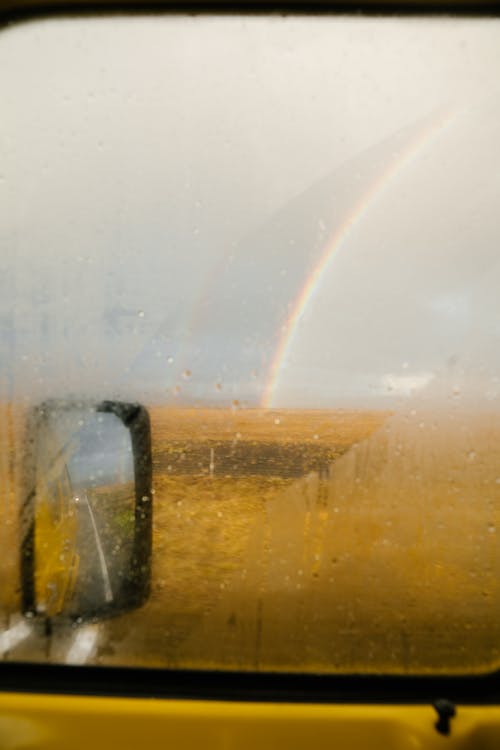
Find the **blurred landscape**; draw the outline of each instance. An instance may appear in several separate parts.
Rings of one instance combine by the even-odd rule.
[[[178,409],[156,407],[149,409],[152,423],[155,473],[157,479],[169,474],[176,476],[194,475],[220,477],[268,477],[271,483],[276,480],[290,480],[313,471],[324,471],[353,444],[368,437],[388,417],[385,412],[249,409]]]
[[[102,664],[134,664],[154,667],[358,673],[446,674],[487,672],[500,667],[500,560],[498,538],[500,514],[500,414],[474,409],[428,409],[415,404],[397,413],[370,411],[329,411],[151,408],[153,459],[153,579],[150,599],[142,608],[102,622],[93,661]],[[2,476],[5,481],[5,522],[2,531],[5,554],[1,568],[3,613],[18,611],[16,461],[3,453]],[[4,421],[4,446],[19,438],[21,421],[11,416]],[[27,643],[18,658],[48,658]],[[127,525],[122,506],[113,528]]]
[[[500,572],[497,529],[500,523],[500,421],[497,415],[411,412],[394,415],[382,412],[151,409],[154,456],[154,546],[152,598],[143,609],[110,623],[109,647],[99,655],[104,663],[134,662],[160,666],[329,672],[453,673],[488,671],[500,661]]]
[[[19,511],[19,504],[17,488],[19,465],[19,459],[22,443],[22,410],[16,409],[9,403],[0,402],[0,493],[2,512],[2,522],[0,526],[0,547],[2,551],[2,558],[0,564],[0,622],[7,622],[11,612],[18,611],[19,607],[19,549],[18,545],[19,531],[18,525]]]

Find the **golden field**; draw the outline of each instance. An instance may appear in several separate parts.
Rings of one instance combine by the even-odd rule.
[[[495,416],[337,412],[151,410],[155,466],[153,592],[145,608],[109,623],[109,649],[100,656],[105,663],[145,663],[157,666],[331,672],[451,673],[488,671],[500,662],[500,571],[497,530],[500,523],[500,420]],[[251,445],[261,449],[261,461],[245,460],[241,449],[233,473],[218,473],[217,455],[226,467],[225,452]],[[273,453],[281,456],[281,474],[274,472]],[[210,474],[210,446],[214,447],[214,468]],[[203,462],[189,460],[205,455]]]
[[[140,664],[160,667],[358,673],[478,673],[500,667],[500,460],[500,414],[410,409],[400,412],[264,410],[260,409],[176,409],[151,407],[154,480],[153,574],[150,600],[142,608],[101,623],[95,661],[102,664]],[[18,608],[16,463],[13,452],[3,451],[1,466],[6,514],[3,528],[2,609],[8,613]],[[11,413],[3,422],[2,445],[19,444],[20,433]],[[34,648],[21,658],[42,658]]]
[[[0,403],[0,493],[2,508],[2,523],[0,527],[0,548],[2,552],[0,567],[0,627],[7,625],[10,614],[19,610],[19,546],[18,541],[20,534],[18,525],[19,517],[19,464],[23,441],[23,410],[13,408],[10,404]]]

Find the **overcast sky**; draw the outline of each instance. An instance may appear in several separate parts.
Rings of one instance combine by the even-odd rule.
[[[326,407],[388,404],[464,370],[472,387],[494,389],[500,367],[499,260],[500,201],[500,20],[451,19],[148,17],[48,20],[18,24],[0,33],[0,388],[35,398],[73,393],[171,403],[228,404],[235,398],[250,405]],[[299,295],[333,243],[336,248],[296,317]],[[335,245],[332,241],[351,216],[349,228]]]

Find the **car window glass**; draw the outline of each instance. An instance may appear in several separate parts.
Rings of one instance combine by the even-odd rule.
[[[498,214],[500,183],[500,27],[498,19],[426,17],[137,15],[47,19],[13,24],[0,32],[0,482],[3,503],[0,637],[4,658],[57,662],[336,673],[451,673],[491,671],[499,665],[500,392]],[[143,403],[151,418],[153,459],[153,566],[149,600],[132,612],[88,623],[62,623],[50,632],[21,614],[19,554],[26,415],[36,404],[61,397]],[[62,530],[59,587],[70,588],[75,562],[68,552],[78,533],[65,522],[66,498],[76,494],[58,479],[59,504],[50,511]],[[114,534],[132,522],[133,504],[106,513]],[[123,459],[132,477],[131,448]]]

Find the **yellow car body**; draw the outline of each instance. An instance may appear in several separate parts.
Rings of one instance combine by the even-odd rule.
[[[319,705],[162,699],[141,699],[11,694],[7,693],[0,696],[0,743],[2,747],[58,750],[117,747],[123,750],[134,750],[139,747],[157,750],[164,748],[235,750],[274,749],[300,750],[313,747],[319,750],[344,749],[375,750],[432,750],[446,747],[452,750],[491,750],[498,748],[500,733],[500,709],[496,707],[459,707],[451,736],[445,737],[436,732],[434,725],[436,716],[431,706],[351,705]]]
[[[37,499],[35,526],[35,558],[37,562],[34,582],[38,612],[49,618],[59,615],[70,601],[73,594],[79,567],[79,555],[77,551],[77,520],[74,494],[67,466],[72,449],[69,445],[64,453],[58,456],[52,444],[57,445],[57,441],[49,439],[44,448],[46,454],[40,465],[37,480]]]
[[[62,496],[61,501],[63,507],[58,519],[55,523],[48,502],[40,502],[37,508],[35,542],[35,554],[41,562],[37,567],[35,578],[36,599],[38,611],[48,617],[54,617],[62,612],[66,603],[70,600],[74,590],[79,564],[79,556],[75,549],[75,543],[77,527],[75,514],[69,508],[70,497]]]

